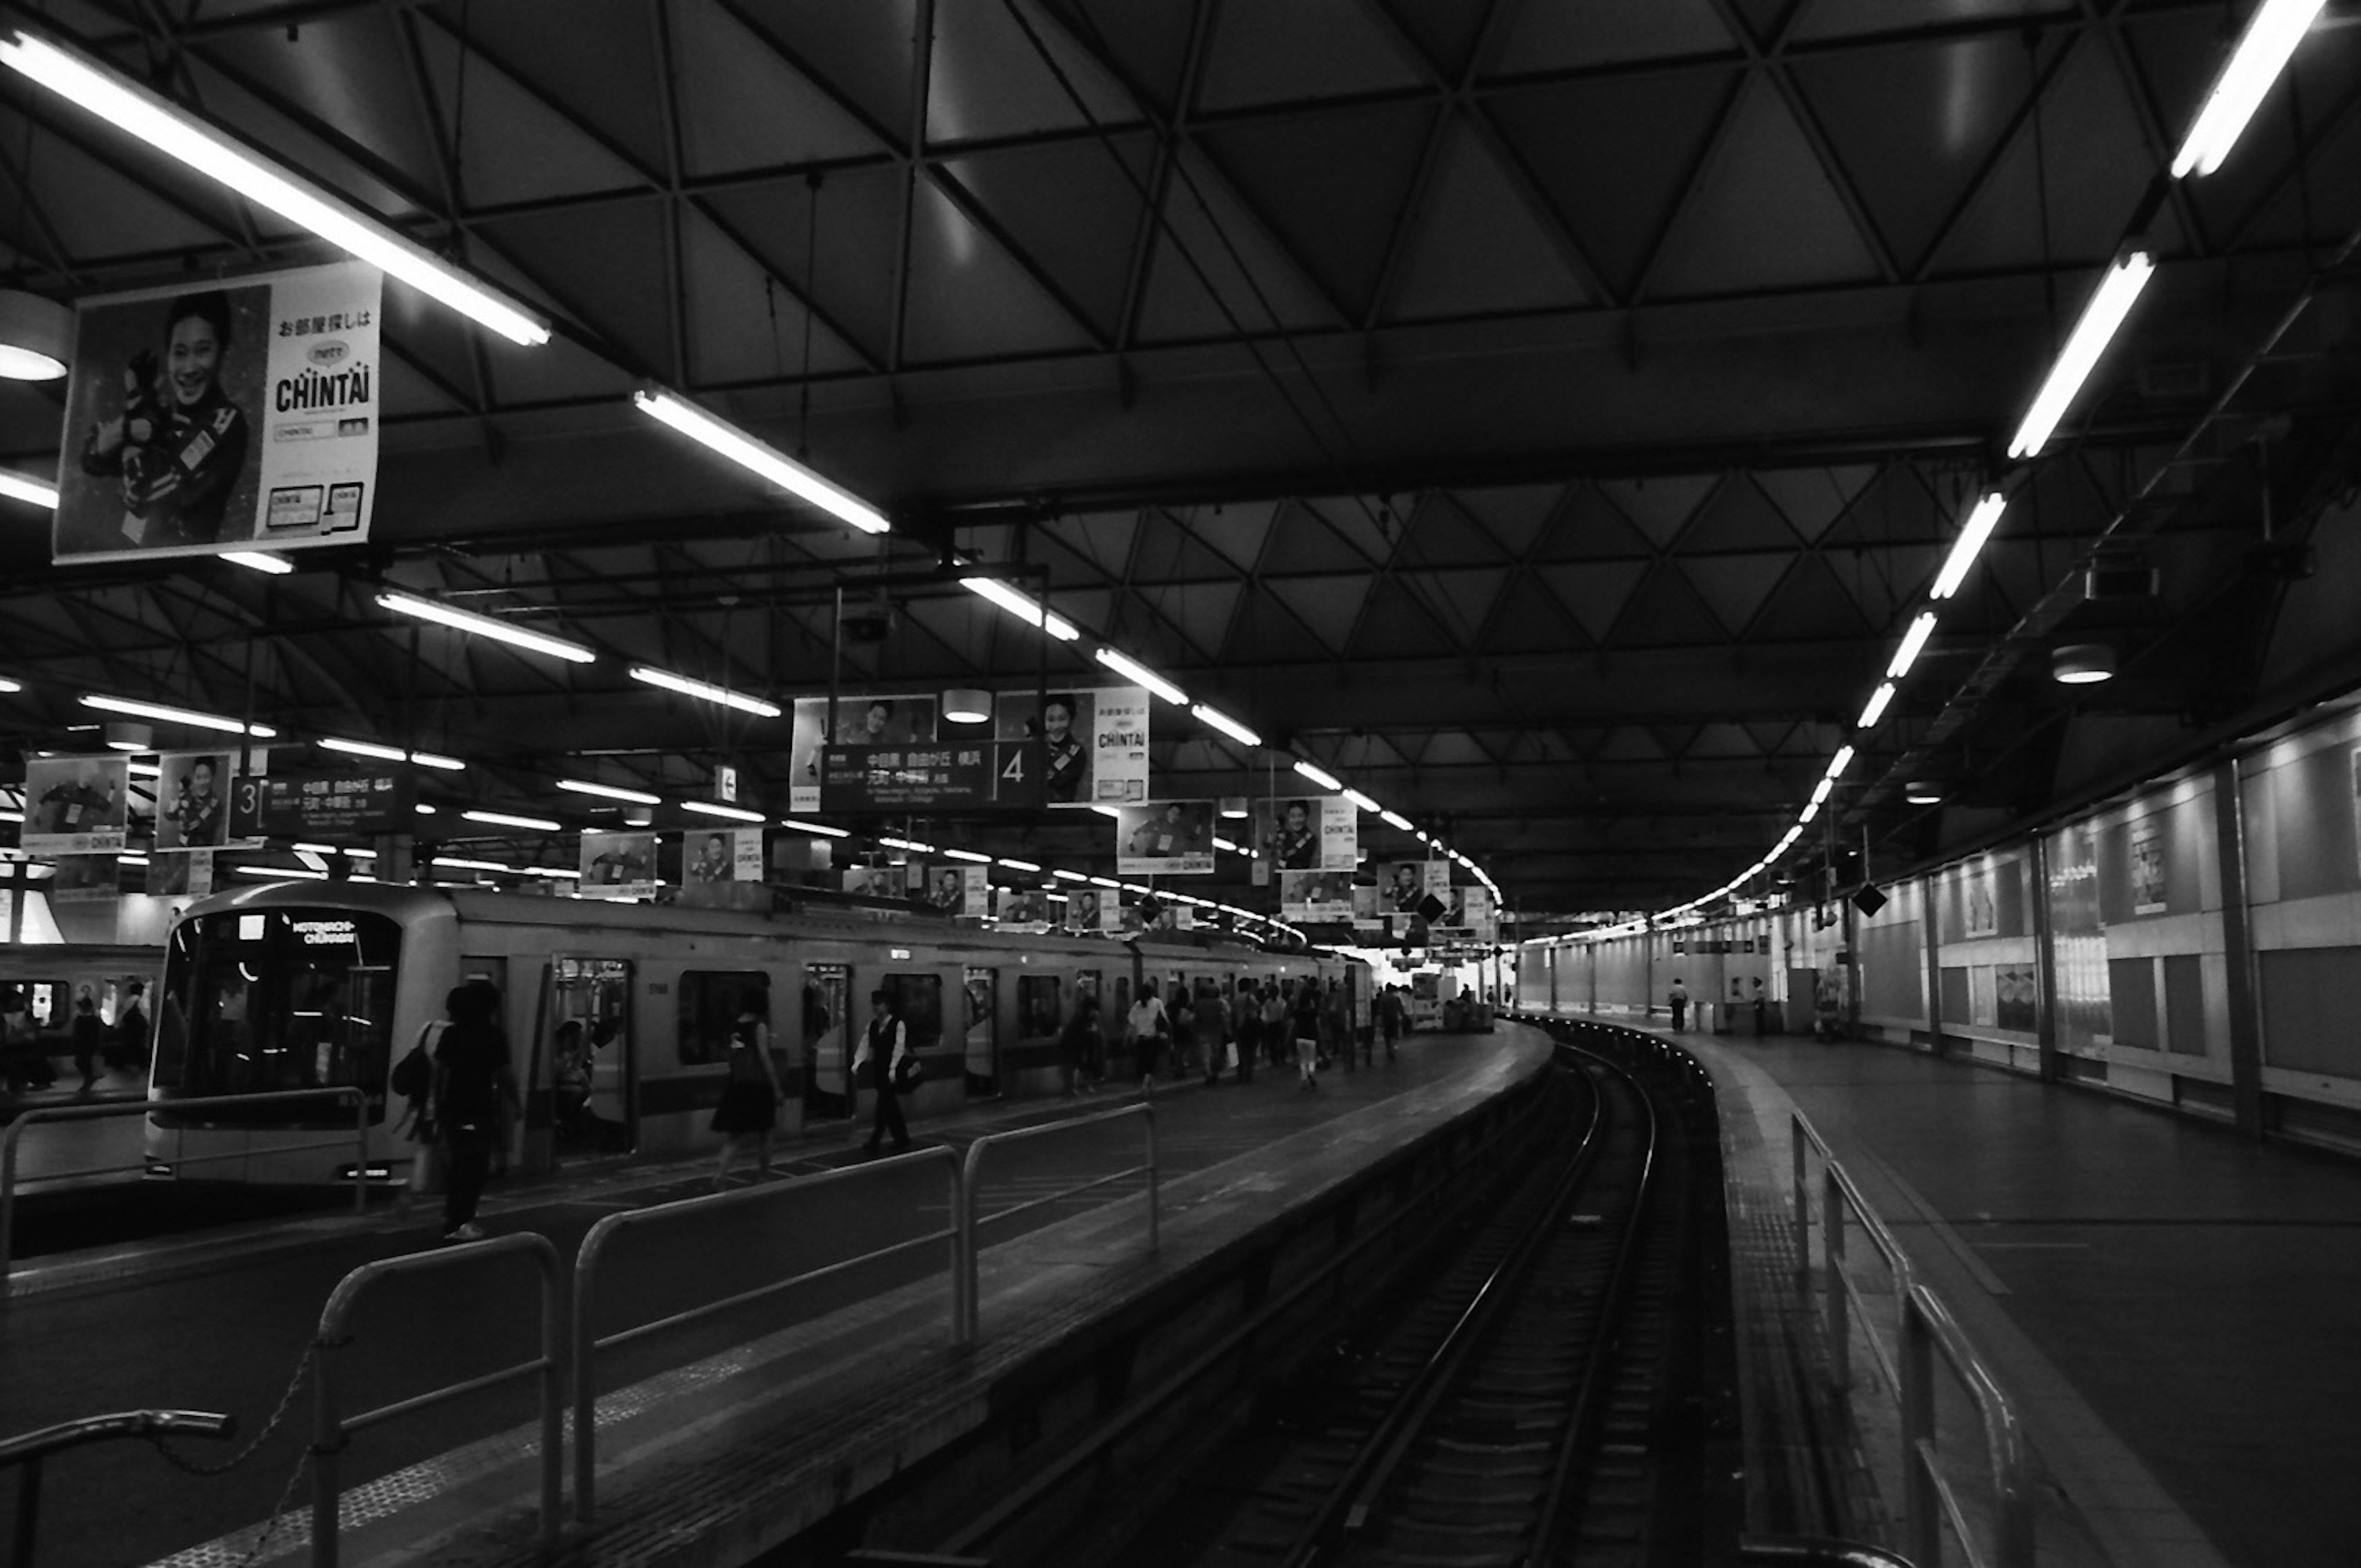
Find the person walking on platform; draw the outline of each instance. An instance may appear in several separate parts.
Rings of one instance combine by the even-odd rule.
[[[446,999],[447,1026],[442,1030],[434,1053],[433,1121],[444,1146],[445,1174],[445,1241],[473,1241],[485,1234],[474,1222],[504,1109],[512,1116],[522,1111],[507,1039],[497,1022],[499,993],[489,984],[475,981],[453,989]]]
[[[739,1014],[731,1028],[728,1051],[728,1075],[711,1122],[712,1130],[725,1135],[713,1185],[717,1192],[729,1187],[731,1164],[739,1151],[751,1146],[756,1158],[756,1180],[768,1177],[771,1166],[773,1135],[785,1097],[770,1053],[770,1038],[766,1022],[767,989],[750,986],[740,995]]]
[[[1754,977],[1752,983],[1752,1004],[1755,1036],[1760,1039],[1767,1035],[1767,996],[1763,980],[1760,977]]]
[[[1177,1083],[1194,1070],[1199,1042],[1199,1031],[1195,1010],[1191,1005],[1184,986],[1176,985],[1169,1012],[1171,1047],[1171,1074]]]
[[[891,1134],[896,1153],[906,1151],[912,1143],[898,1101],[901,1086],[915,1061],[908,1048],[906,1025],[894,1011],[890,992],[881,988],[872,992],[873,1014],[856,1052],[853,1067],[856,1082],[864,1065],[870,1069],[870,1084],[875,1096],[874,1123],[865,1147],[868,1155],[875,1157],[884,1137]]]
[[[1295,1064],[1299,1070],[1301,1090],[1316,1090],[1321,1049],[1321,1014],[1315,981],[1308,977],[1298,987],[1292,1027],[1292,1047]]]
[[[1098,1003],[1095,994],[1085,992],[1079,997],[1072,1014],[1060,1035],[1060,1062],[1065,1096],[1095,1091],[1092,1036],[1098,1032]]]
[[[1384,1041],[1386,1058],[1389,1061],[1397,1059],[1398,1043],[1402,1031],[1403,1013],[1397,987],[1389,985],[1378,997],[1376,1004],[1378,1026]]]
[[[144,1069],[149,1060],[149,1021],[144,1006],[144,982],[136,980],[129,981],[126,1004],[117,1019],[115,1065],[126,1072]]]
[[[1272,1068],[1283,1069],[1291,1058],[1293,1039],[1290,1011],[1287,1000],[1275,982],[1266,981],[1263,987],[1260,1014],[1264,1047]]]
[[[1152,981],[1144,981],[1126,1021],[1126,1040],[1133,1054],[1134,1069],[1143,1080],[1154,1078],[1159,1046],[1170,1030],[1170,1023]]]
[[[1216,988],[1199,992],[1200,1005],[1194,1009],[1200,1042],[1204,1052],[1206,1087],[1217,1087],[1225,1066],[1231,1034],[1229,1004]]]
[[[97,1014],[95,1002],[88,987],[83,986],[77,996],[71,1028],[71,1050],[81,1079],[77,1092],[87,1096],[93,1091],[98,1071],[98,1060],[103,1042],[103,1026]]]
[[[1668,992],[1668,1001],[1672,1031],[1680,1032],[1684,1029],[1688,996],[1680,978],[1675,977]]]
[[[1231,1027],[1236,1051],[1236,1082],[1248,1085],[1253,1081],[1255,1058],[1261,1047],[1260,1003],[1255,986],[1248,980],[1239,978],[1230,999]]]

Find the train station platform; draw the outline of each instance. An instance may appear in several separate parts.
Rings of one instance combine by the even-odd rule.
[[[601,1355],[597,1527],[570,1532],[557,1560],[574,1563],[738,1562],[829,1517],[888,1545],[949,1525],[925,1517],[905,1479],[931,1462],[983,1468],[1080,1420],[1125,1387],[1168,1374],[1191,1334],[1287,1282],[1389,1203],[1406,1206],[1430,1188],[1410,1178],[1422,1157],[1455,1171],[1467,1139],[1543,1080],[1551,1046],[1540,1030],[1508,1025],[1490,1036],[1414,1036],[1395,1062],[1323,1073],[1314,1093],[1268,1066],[1248,1084],[1157,1086],[1161,1245],[1148,1251],[1137,1179],[1046,1203],[1005,1232],[985,1231],[974,1346],[951,1344],[949,1285],[939,1248],[917,1248],[902,1277],[834,1277],[741,1318]],[[246,1560],[265,1520],[277,1520],[254,1562],[304,1561],[310,1535],[299,1478],[311,1405],[301,1365],[328,1292],[358,1264],[437,1250],[433,1215],[316,1218],[38,1264],[5,1314],[0,1368],[16,1429],[138,1405],[230,1410],[246,1427],[239,1443],[184,1457],[218,1464],[260,1431],[293,1379],[291,1413],[236,1470],[211,1480],[174,1471],[137,1446],[82,1451],[57,1461],[46,1483],[40,1561],[207,1568]],[[535,1541],[537,1409],[529,1384],[484,1392],[359,1435],[342,1457],[344,1563],[549,1562]],[[683,1289],[725,1295],[786,1255],[799,1267],[945,1224],[941,1178],[914,1166],[909,1180],[824,1182],[825,1204],[699,1206],[736,1217],[614,1258],[600,1290],[620,1322],[675,1310]],[[529,1271],[426,1277],[389,1288],[336,1362],[339,1402],[348,1412],[529,1356],[537,1322]],[[481,1217],[493,1235],[536,1232],[568,1259],[598,1218],[704,1191],[710,1158],[491,1197]],[[983,1208],[1003,1211],[1137,1156],[1137,1117],[1018,1145]],[[961,1148],[979,1135],[1086,1116],[1137,1096],[1107,1092],[1072,1100],[1002,1102],[912,1126],[920,1145]],[[842,1170],[860,1164],[862,1125],[782,1144],[782,1175]]]
[[[2320,1153],[2242,1140],[2233,1133],[2117,1098],[1896,1047],[1650,1029],[1692,1052],[1713,1072],[1721,1102],[1730,1181],[1784,1216],[1790,1212],[1790,1108],[1808,1117],[2018,1404],[2036,1454],[2105,1560],[2125,1568],[2348,1568],[2360,1562],[2361,1354],[2351,1303],[2361,1299],[2361,1167]]]

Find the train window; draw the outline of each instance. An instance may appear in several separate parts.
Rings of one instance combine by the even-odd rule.
[[[1038,1040],[1056,1037],[1062,1024],[1061,981],[1056,976],[1021,975],[1018,980],[1019,1035],[1023,1040]]]
[[[881,983],[894,998],[896,1013],[906,1027],[909,1049],[921,1052],[940,1046],[943,1037],[942,981],[939,975],[929,973],[887,973]]]
[[[761,972],[685,971],[677,983],[677,1049],[683,1065],[712,1064],[726,1061],[732,1028],[749,992],[753,992],[759,1017],[769,1020],[769,976]]]
[[[220,1094],[357,1085],[369,1092],[375,1112],[381,1113],[401,930],[396,920],[347,909],[275,908],[260,914],[217,916],[184,922],[174,931],[159,1008],[164,1028],[155,1082],[187,1094]]]

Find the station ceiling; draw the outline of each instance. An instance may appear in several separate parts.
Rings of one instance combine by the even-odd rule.
[[[784,807],[786,732],[628,683],[624,657],[768,695],[1072,680],[1082,666],[959,588],[948,568],[975,561],[1032,576],[1056,609],[1466,849],[1528,913],[1655,907],[1718,885],[1771,846],[1850,729],[2099,270],[2134,236],[2156,248],[2160,274],[2009,518],[1840,796],[1839,825],[1906,854],[2049,799],[2074,728],[2111,713],[2213,723],[2268,696],[2265,654],[2293,552],[2356,474],[2351,259],[2361,186],[2361,10],[2333,5],[2220,173],[2158,183],[2247,7],[2206,0],[56,0],[21,8],[548,312],[557,341],[516,348],[389,284],[387,425],[373,539],[269,579],[225,565],[52,568],[43,513],[0,501],[0,671],[29,678],[4,720],[18,745],[54,744],[90,686],[458,754],[478,797],[544,804],[559,773],[694,790],[725,760]],[[324,258],[319,245],[14,79],[0,83],[0,263],[10,283],[65,298]],[[887,510],[896,528],[882,546],[760,487],[631,410],[644,380],[683,389]],[[396,621],[370,602],[387,581],[579,638],[620,657],[576,671]],[[1270,762],[1182,719],[1155,741],[1159,794],[1262,793]],[[930,824],[938,841],[1104,860],[1105,824],[1032,817]],[[0,457],[31,470],[56,463],[62,386],[0,385]],[[2102,537],[2158,569],[2156,594],[2086,603],[2077,573]],[[2046,678],[2049,645],[2096,637],[2123,651],[2125,679],[2069,692]],[[894,611],[882,643],[837,637],[839,598]],[[1905,808],[1903,774],[1943,780],[1945,807]]]

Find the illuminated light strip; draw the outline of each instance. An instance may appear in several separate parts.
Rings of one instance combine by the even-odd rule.
[[[737,806],[701,800],[690,799],[680,802],[682,810],[751,824],[760,824],[766,820],[765,814]]]
[[[570,792],[651,806],[661,804],[661,797],[653,793],[571,778],[555,780],[555,787]]]
[[[577,870],[552,867],[520,867],[515,869],[520,875],[540,877],[558,880],[579,881],[582,874]]]
[[[1116,649],[1102,646],[1093,652],[1097,661],[1147,688],[1168,702],[1184,707],[1190,706],[1187,695],[1173,683]]]
[[[1043,868],[1038,864],[1022,860],[1004,857],[997,861],[999,865],[1016,871],[1037,873],[1042,872]]]
[[[627,672],[631,678],[668,690],[766,718],[776,718],[783,711],[779,705],[718,685],[684,677],[652,666],[631,665]]]
[[[273,880],[327,880],[326,873],[302,868],[280,868],[251,864],[238,864],[232,868],[236,874]]]
[[[92,708],[214,730],[246,734],[258,738],[275,738],[278,732],[268,726],[245,724],[235,718],[173,707],[84,693],[79,699],[81,705]]]
[[[2132,251],[2112,266],[2095,291],[2008,447],[2009,457],[2026,460],[2038,455],[2151,277],[2155,262],[2147,251]]]
[[[149,858],[147,854],[132,852],[117,853],[116,859],[118,865],[145,866],[149,863]]]
[[[1212,840],[1217,850],[1235,853],[1241,852],[1238,844],[1216,834]]]
[[[1092,885],[1099,886],[1104,888],[1120,890],[1123,884],[1113,879],[1096,875],[1089,875],[1085,880]]]
[[[597,654],[583,644],[516,626],[497,619],[449,607],[422,597],[399,590],[386,590],[376,595],[376,602],[382,608],[464,631],[483,635],[523,649],[574,663],[594,663]]]
[[[522,345],[538,345],[551,337],[548,323],[504,294],[467,274],[368,214],[291,173],[123,74],[35,35],[18,31],[0,41],[0,63],[40,83],[176,159]]]
[[[1338,779],[1315,764],[1304,760],[1299,759],[1293,762],[1294,771],[1323,788],[1341,791],[1344,787]]]
[[[1249,747],[1260,747],[1263,743],[1258,733],[1206,704],[1198,703],[1191,710],[1202,722]]]
[[[2325,0],[2265,0],[2253,14],[2234,51],[2212,86],[2206,101],[2169,167],[2174,179],[2213,173],[2230,152],[2268,90],[2275,82],[2323,5]]]
[[[1054,878],[1075,883],[1086,883],[1090,880],[1085,874],[1061,868],[1052,869],[1051,874]]]
[[[430,862],[433,867],[497,872],[511,872],[520,869],[503,863],[453,857],[434,857]]]
[[[1356,789],[1345,786],[1342,791],[1343,795],[1362,811],[1377,813],[1381,809],[1374,798]]]
[[[1798,820],[1799,824],[1808,824],[1816,817],[1820,808],[1819,802],[1809,803],[1799,816]]]
[[[1950,598],[1961,585],[1980,551],[1993,531],[2005,510],[2008,499],[1996,490],[1982,497],[1971,513],[1942,569],[1929,592],[1929,598],[1938,601]]]
[[[464,819],[481,824],[544,831],[560,831],[561,825],[554,820],[470,808],[460,813]]]
[[[406,760],[406,754],[401,749],[378,743],[331,737],[320,739],[315,743],[325,749],[380,760],[398,762]]]
[[[445,771],[464,771],[467,765],[463,760],[434,753],[421,751],[412,751],[409,759],[417,764]]]
[[[1810,797],[1810,803],[1816,806],[1826,800],[1833,789],[1835,781],[1831,778],[1824,777],[1816,785]]]
[[[1389,809],[1380,812],[1381,819],[1393,828],[1405,832],[1414,831],[1413,826],[1410,820],[1394,811]]]
[[[18,693],[24,689],[20,682],[5,677],[0,677],[0,693]]]
[[[879,535],[890,531],[890,522],[880,511],[840,486],[750,434],[676,394],[659,389],[643,389],[634,393],[634,402],[641,410],[727,459],[788,491],[862,532]]]
[[[877,842],[884,847],[922,853],[936,853],[936,847],[930,844],[890,837],[879,837]]]
[[[0,495],[24,501],[53,510],[59,503],[59,492],[53,484],[32,476],[7,469],[0,469]]]
[[[1905,632],[1886,672],[1889,680],[1898,682],[1907,674],[1927,642],[1938,624],[1938,612],[1927,610],[1918,614]]]
[[[290,575],[296,570],[293,563],[268,553],[249,551],[229,551],[220,553],[219,559],[267,575],[277,576]]]
[[[1866,704],[1856,722],[1856,729],[1869,729],[1876,725],[1894,696],[1896,688],[1891,680],[1880,685]]]
[[[1058,615],[997,579],[981,576],[961,578],[963,587],[1032,626],[1060,641],[1071,641],[1080,639],[1080,630]]]
[[[785,828],[798,832],[833,839],[843,839],[851,836],[847,830],[812,822],[790,818],[781,820],[780,826]]]
[[[994,858],[989,855],[957,848],[946,848],[937,851],[948,858],[975,863],[989,865],[994,863]]]
[[[1841,747],[1832,758],[1826,771],[1826,777],[1832,780],[1840,777],[1854,759],[1856,748],[1849,744]]]

